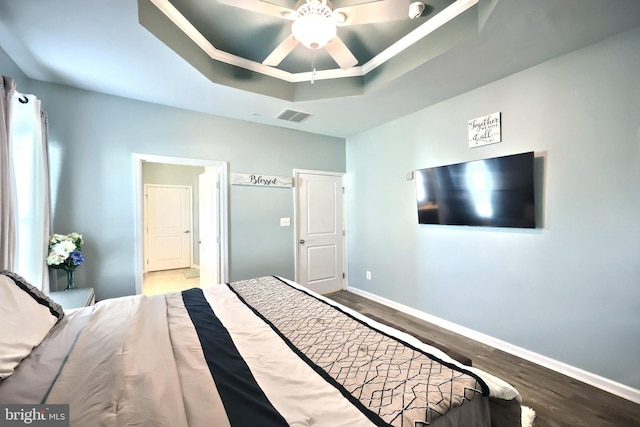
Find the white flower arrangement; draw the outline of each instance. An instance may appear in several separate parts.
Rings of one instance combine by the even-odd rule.
[[[74,232],[67,235],[55,234],[51,234],[49,241],[49,253],[46,259],[47,265],[55,269],[62,269],[66,271],[73,271],[78,266],[84,262],[84,258],[81,252],[83,241],[82,235]]]

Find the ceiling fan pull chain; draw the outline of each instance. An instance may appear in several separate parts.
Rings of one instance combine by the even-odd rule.
[[[311,80],[311,84],[314,84],[314,81],[316,72],[315,61],[315,57],[316,49],[312,49],[312,67]]]

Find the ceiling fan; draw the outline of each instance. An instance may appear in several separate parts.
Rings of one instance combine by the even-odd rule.
[[[330,0],[300,0],[292,9],[261,0],[218,0],[219,3],[292,21],[291,35],[283,41],[268,55],[263,64],[275,67],[301,43],[306,47],[315,51],[324,48],[327,52],[343,70],[354,66],[359,62],[345,44],[337,35],[337,27],[355,25],[395,21],[408,18],[414,19],[421,15],[425,5],[420,2],[415,2],[410,5],[408,0],[375,0],[350,6],[334,8]]]

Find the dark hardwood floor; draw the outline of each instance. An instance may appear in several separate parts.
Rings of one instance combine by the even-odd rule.
[[[326,296],[365,315],[372,315],[391,322],[409,331],[425,335],[437,342],[470,357],[473,365],[505,380],[511,384],[521,393],[523,404],[534,409],[536,413],[535,427],[565,427],[570,426],[601,427],[640,427],[640,405],[528,361],[452,332],[361,296],[345,291],[340,291]]]

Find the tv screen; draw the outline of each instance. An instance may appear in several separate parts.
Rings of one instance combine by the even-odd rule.
[[[534,183],[533,165],[534,161],[534,152],[518,154],[417,170],[415,176],[419,224],[431,224],[531,228],[535,228]]]

